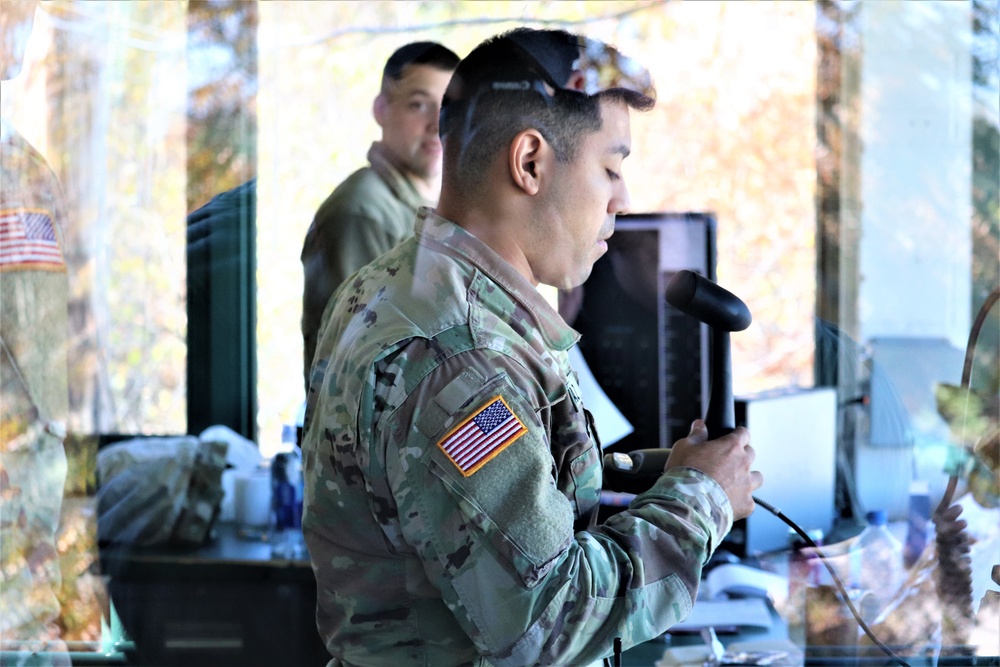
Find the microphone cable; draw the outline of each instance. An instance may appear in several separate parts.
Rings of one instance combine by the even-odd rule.
[[[841,580],[816,542],[800,527],[779,509],[753,495],[754,502],[788,525],[809,547],[814,549],[822,562],[832,577],[844,601],[860,627],[873,643],[895,662],[903,667],[910,667],[908,663],[894,652],[878,638],[863,619],[851,600]]]
[[[741,300],[708,278],[683,269],[675,275],[667,286],[665,295],[668,303],[684,313],[708,325],[714,332],[711,351],[712,387],[705,421],[710,433],[720,435],[731,431],[734,423],[733,400],[729,370],[729,332],[747,329],[752,319],[749,310]],[[890,658],[903,667],[911,667],[879,639],[867,625],[850,599],[845,587],[818,545],[801,528],[774,506],[754,496],[753,501],[791,527],[819,556],[832,577],[846,605],[865,634]],[[630,474],[640,474],[663,470],[664,457],[670,455],[666,448],[659,450],[640,450],[624,455],[605,455],[606,467]]]
[[[851,600],[846,588],[820,547],[807,533],[779,509],[756,496],[752,496],[755,503],[769,512],[786,524],[810,547],[814,549],[825,567],[830,573],[843,600],[860,627],[876,646],[901,667],[910,667],[908,663],[900,657],[878,638],[863,619]],[[671,451],[668,447],[659,449],[636,450],[629,453],[617,452],[604,455],[604,471],[613,471],[630,476],[644,477],[659,474],[663,469]]]

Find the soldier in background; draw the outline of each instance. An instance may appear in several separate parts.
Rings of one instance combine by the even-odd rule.
[[[373,102],[373,114],[382,132],[381,140],[373,143],[367,154],[369,166],[357,170],[336,188],[319,207],[307,232],[301,254],[304,276],[302,330],[304,350],[304,377],[306,391],[320,321],[330,295],[345,278],[413,233],[413,220],[419,206],[435,204],[438,195],[441,158],[441,148],[438,136],[438,116],[442,96],[459,56],[436,42],[414,42],[397,48],[384,65],[380,91]]]
[[[58,661],[62,647],[58,623],[60,573],[56,544],[67,464],[63,443],[68,409],[67,351],[68,331],[68,274],[62,246],[65,214],[58,182],[44,159],[10,124],[0,118],[0,342],[0,578],[0,634],[3,651],[46,652],[46,659]],[[0,65],[4,81],[19,74],[25,45],[31,29],[36,2],[4,1],[0,4]]]

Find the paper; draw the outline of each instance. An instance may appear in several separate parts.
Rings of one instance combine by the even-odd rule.
[[[769,609],[765,601],[759,598],[745,598],[725,600],[697,600],[691,613],[687,619],[671,627],[668,631],[695,631],[710,627],[718,629],[748,627],[768,629],[772,626],[773,620]]]
[[[801,649],[788,640],[750,640],[752,641],[733,642],[728,645],[722,664],[771,665],[775,667],[801,667],[804,661]],[[671,647],[666,649],[661,659],[654,663],[654,667],[703,667],[713,659],[707,645],[696,645]]]
[[[788,579],[781,575],[740,564],[729,563],[715,567],[705,576],[699,596],[704,595],[708,600],[728,593],[741,596],[767,597],[776,605],[781,606],[787,597],[788,589]]]
[[[634,429],[600,387],[589,368],[577,345],[568,350],[570,365],[577,374],[584,405],[592,413],[603,448],[608,447],[633,432]]]

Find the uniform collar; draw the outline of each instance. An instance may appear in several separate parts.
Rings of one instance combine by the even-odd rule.
[[[391,162],[388,155],[381,142],[373,142],[368,152],[367,157],[372,168],[379,177],[386,183],[397,199],[415,209],[432,203],[424,199],[419,193],[412,181],[396,168]]]
[[[415,227],[415,234],[420,245],[432,247],[447,254],[459,256],[473,265],[499,285],[526,308],[534,317],[538,330],[551,348],[568,351],[579,339],[580,335],[565,323],[559,314],[529,281],[483,242],[456,224],[438,215],[430,208],[420,207]]]

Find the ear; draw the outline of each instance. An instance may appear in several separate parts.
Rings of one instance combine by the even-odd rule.
[[[577,69],[572,72],[565,86],[565,88],[572,90],[581,91],[585,91],[586,81],[583,71]]]
[[[373,115],[378,125],[383,128],[385,127],[386,117],[388,110],[389,101],[384,93],[380,93],[374,100],[372,109]]]
[[[551,147],[540,133],[534,129],[526,129],[517,134],[510,144],[509,157],[509,167],[512,178],[516,186],[529,195],[537,194],[541,186],[542,179],[548,177],[548,161],[551,157],[552,151]]]

